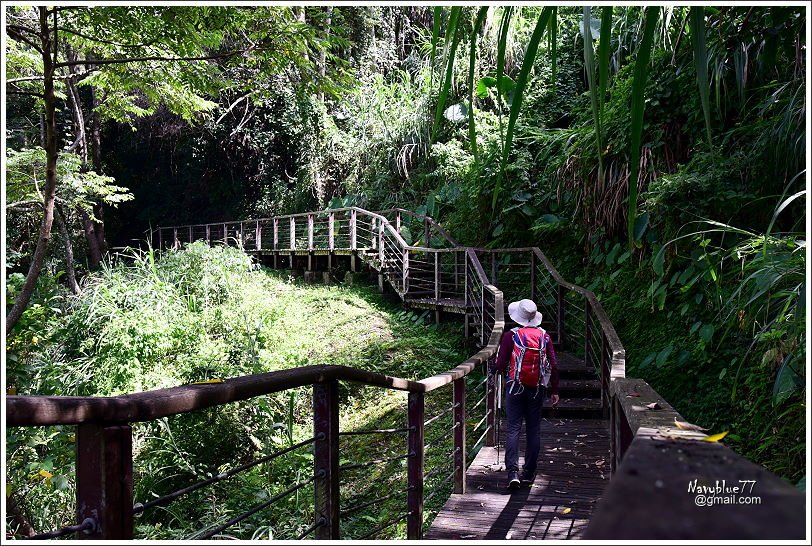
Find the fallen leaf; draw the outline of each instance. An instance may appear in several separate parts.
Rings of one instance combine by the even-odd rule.
[[[485,506],[484,502],[480,502],[480,506],[483,507]]]
[[[635,397],[639,397],[640,395],[640,393],[636,392],[631,392],[625,397],[630,398]]]
[[[210,384],[223,383],[223,379],[215,378],[217,379],[213,379],[195,382],[189,383],[192,385],[199,385]]]
[[[513,535],[513,531],[510,531],[506,534],[505,539],[511,539],[512,535]]]
[[[676,427],[683,430],[700,431],[707,431],[708,429],[688,422],[680,421],[675,417],[674,420]]]
[[[702,439],[703,441],[710,442],[717,442],[724,438],[728,433],[728,431],[725,431],[720,433],[709,436]]]
[[[562,514],[567,514],[571,512],[572,510],[572,508],[568,507],[562,510]]]
[[[647,403],[646,407],[651,410],[661,409],[661,406],[656,402],[652,402],[654,403],[648,404]]]
[[[560,494],[564,494],[569,493],[565,490],[554,490],[555,492]]]
[[[575,464],[574,463],[570,461],[566,461],[565,463],[566,465],[575,466]]]
[[[478,535],[470,534],[468,535],[462,535],[458,538],[463,539],[465,539],[476,538],[477,536]]]
[[[605,464],[605,461],[601,459],[602,460],[597,460],[595,463],[596,466],[601,466]]]
[[[589,436],[586,434],[581,434],[577,435],[577,438],[583,438]]]

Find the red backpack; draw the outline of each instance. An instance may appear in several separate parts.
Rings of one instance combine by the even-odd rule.
[[[546,351],[547,335],[543,329],[535,327],[512,328],[512,333],[514,345],[508,372],[508,383],[513,383],[510,393],[517,384],[539,389],[542,385],[546,387],[548,385],[551,373],[551,366]]]

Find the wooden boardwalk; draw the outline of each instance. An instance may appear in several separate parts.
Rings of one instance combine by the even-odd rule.
[[[499,450],[500,465],[496,465],[498,450],[494,447],[483,447],[467,471],[467,493],[453,494],[434,520],[425,538],[451,540],[558,539],[581,538],[595,506],[609,480],[609,433],[607,420],[574,418],[570,419],[542,418],[542,443],[536,480],[532,487],[525,486],[512,493],[507,490],[507,473],[504,469],[504,447]],[[523,433],[520,448],[520,466],[523,462],[524,439]]]

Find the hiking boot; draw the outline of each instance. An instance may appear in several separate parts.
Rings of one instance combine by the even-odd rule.
[[[510,471],[508,475],[509,479],[508,489],[512,491],[518,489],[521,484],[519,477],[519,471]]]
[[[521,485],[531,485],[535,480],[536,475],[535,471],[531,472],[526,470],[522,472],[521,479]]]

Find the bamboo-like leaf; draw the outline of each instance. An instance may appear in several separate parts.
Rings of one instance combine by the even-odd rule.
[[[646,7],[642,41],[638,49],[632,84],[631,119],[631,157],[629,185],[628,216],[628,237],[630,247],[634,245],[634,229],[636,218],[637,201],[638,195],[637,184],[639,173],[640,145],[643,126],[644,100],[645,90],[648,74],[648,68],[653,41],[653,37],[660,11],[660,7]]]
[[[603,165],[602,156],[601,133],[601,123],[598,96],[598,91],[594,83],[595,75],[594,48],[591,26],[592,25],[591,16],[591,8],[584,5],[583,12],[584,62],[590,95],[593,117],[595,125],[595,136],[598,158],[599,172],[598,179],[602,182]]]
[[[549,46],[551,57],[551,86],[554,91],[556,87],[557,75],[557,28],[558,24],[557,11],[557,7],[553,7],[550,22],[550,27],[548,32]]]
[[[501,97],[502,81],[505,63],[506,43],[513,8],[509,6],[504,8],[500,24],[499,31],[497,49],[497,58],[496,77],[497,93],[500,100],[499,105],[501,108]]]
[[[475,161],[478,161],[478,154],[476,138],[476,130],[474,112],[474,79],[476,64],[476,45],[477,35],[484,21],[489,9],[486,5],[479,9],[471,35],[470,40],[469,75],[468,81],[469,93],[469,136],[471,151],[474,157]]]
[[[461,6],[456,6],[451,8],[446,36],[446,43],[450,40],[450,45],[448,52],[445,75],[442,82],[436,111],[434,124],[432,130],[430,142],[434,142],[443,114],[451,82],[457,46],[459,41],[459,34],[457,31],[458,21],[461,10]]]
[[[690,29],[693,45],[694,59],[697,83],[704,115],[707,135],[709,145],[712,144],[711,122],[709,98],[708,61],[708,55],[706,43],[706,34],[704,18],[704,7],[699,6],[697,7],[691,7],[689,16],[690,22]]]
[[[441,24],[443,9],[441,6],[435,6],[433,14],[433,24],[431,44],[430,65],[430,88],[433,87],[434,63],[436,56],[436,50]]]
[[[601,29],[599,41],[598,54],[599,80],[599,90],[598,94],[599,102],[599,112],[602,120],[603,109],[608,81],[610,61],[611,31],[613,8],[610,6],[602,8],[601,19]]]
[[[501,189],[501,185],[511,148],[515,126],[522,103],[523,96],[538,49],[539,44],[548,25],[552,9],[551,7],[545,7],[539,16],[533,33],[528,43],[517,80],[511,105],[509,119],[506,131],[499,174],[497,178],[497,182],[493,192],[492,203],[492,210],[495,210],[497,200]]]

